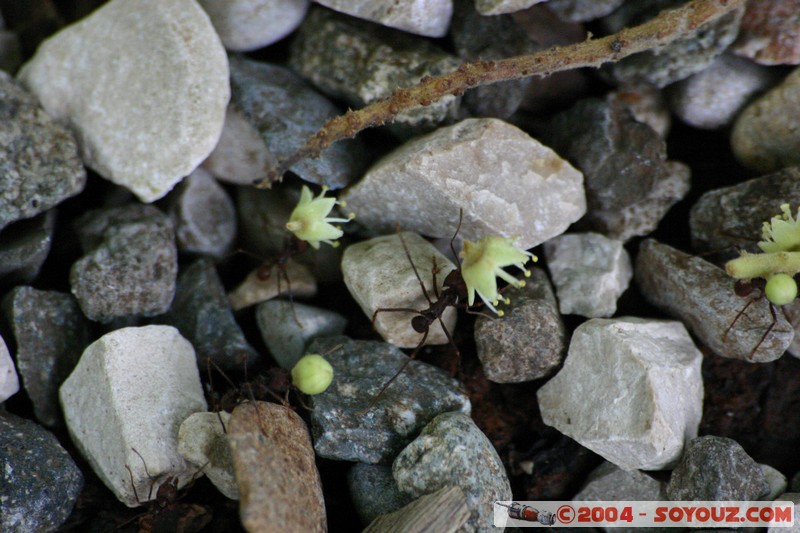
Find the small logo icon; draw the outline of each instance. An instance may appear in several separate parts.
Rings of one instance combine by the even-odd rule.
[[[496,502],[497,505],[507,508],[509,517],[514,519],[531,522],[537,522],[543,525],[554,525],[556,518],[555,514],[549,511],[539,510],[527,505],[522,505],[517,502],[512,502],[511,504],[507,504]]]

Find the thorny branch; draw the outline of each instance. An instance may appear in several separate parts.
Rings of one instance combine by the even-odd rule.
[[[416,86],[398,89],[386,98],[374,102],[358,110],[351,110],[330,120],[301,147],[270,171],[267,178],[256,182],[256,186],[264,188],[281,179],[284,173],[299,161],[317,156],[334,142],[354,136],[363,129],[382,125],[392,120],[401,112],[419,106],[426,106],[449,94],[459,96],[469,89],[488,84],[534,76],[544,77],[556,72],[586,67],[598,67],[605,63],[617,61],[640,52],[658,50],[677,40],[691,35],[702,26],[713,22],[742,5],[745,0],[692,0],[678,8],[664,11],[654,18],[638,26],[626,28],[615,34],[525,55],[494,61],[480,60],[462,65],[455,71],[438,77],[423,77]]]

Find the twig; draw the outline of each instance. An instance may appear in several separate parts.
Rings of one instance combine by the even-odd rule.
[[[552,73],[586,67],[598,67],[605,63],[617,61],[639,52],[659,50],[674,41],[689,36],[702,26],[713,22],[742,5],[745,0],[693,0],[678,8],[664,11],[652,19],[638,26],[624,29],[613,35],[549,49],[531,54],[494,61],[480,60],[462,65],[455,71],[438,77],[423,77],[416,86],[398,89],[386,98],[374,102],[358,110],[351,110],[330,120],[301,147],[270,171],[267,178],[256,182],[256,186],[267,188],[275,181],[279,181],[287,170],[300,161],[317,156],[336,141],[353,137],[363,129],[382,125],[394,119],[399,113],[418,106],[426,106],[449,94],[460,96],[466,90],[488,84],[534,76],[548,76]]]

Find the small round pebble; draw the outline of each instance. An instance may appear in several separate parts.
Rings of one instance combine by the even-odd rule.
[[[309,5],[309,0],[199,0],[199,3],[208,14],[215,28],[227,50],[244,52],[264,47],[281,40],[297,28],[304,18]]]

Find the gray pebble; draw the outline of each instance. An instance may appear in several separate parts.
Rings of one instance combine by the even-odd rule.
[[[616,312],[618,298],[627,289],[633,275],[630,258],[620,242],[596,233],[563,234],[546,242],[545,247],[549,268],[558,297],[560,311],[564,314],[576,314],[591,318],[610,317]]]
[[[626,471],[609,462],[605,462],[592,471],[581,490],[572,499],[576,501],[635,501],[639,500],[650,501],[665,499],[665,484],[639,470]]]
[[[0,337],[0,405],[19,391],[19,378],[15,366],[8,348],[2,337]]]
[[[686,123],[694,127],[704,129],[714,129],[730,125],[741,110],[753,97],[774,83],[775,77],[773,72],[746,59],[727,54],[723,54],[717,58],[705,69],[671,86],[669,90],[669,100],[671,109]]]
[[[222,257],[230,251],[236,237],[236,215],[233,202],[226,192],[205,169],[198,168],[178,185],[168,198],[170,205],[169,213],[173,221],[179,250],[186,253],[206,255],[217,258]]]
[[[0,531],[34,532],[57,530],[71,514],[83,486],[83,477],[79,468],[53,435],[33,422],[0,410],[0,466],[2,470],[2,496],[0,500]]]
[[[137,204],[129,204],[121,207],[91,211],[79,218],[76,225],[86,255],[73,264],[70,274],[70,286],[85,315],[93,321],[108,322],[116,318],[133,315],[153,316],[165,312],[169,307],[175,292],[177,272],[177,250],[172,222],[168,217],[152,206]]]
[[[754,302],[730,330],[726,332],[747,301],[734,293],[734,281],[720,268],[700,258],[689,255],[649,238],[641,244],[635,267],[636,281],[642,294],[647,301],[665,312],[682,320],[700,341],[720,356],[752,362],[769,362],[781,357],[792,341],[794,335],[793,328],[780,313],[770,333],[753,353],[761,338],[773,321],[766,298]]]
[[[236,108],[258,131],[273,157],[279,159],[287,157],[297,149],[329,119],[340,114],[339,109],[326,98],[320,95],[289,69],[279,66],[234,57],[230,61],[232,101]],[[306,181],[328,186],[334,189],[343,187],[360,175],[365,164],[366,154],[360,140],[351,139],[338,142],[322,153],[320,157],[306,159],[294,165],[290,170]]]
[[[517,236],[516,246],[527,249],[564,232],[568,226],[585,214],[586,204],[583,175],[555,152],[515,126],[497,119],[468,119],[407,142],[375,163],[360,182],[350,189],[344,197],[361,222],[377,231],[392,232],[398,222],[403,229],[432,237],[451,237],[458,226],[460,208],[464,212],[459,234],[465,239],[476,240],[488,235]]]
[[[433,37],[443,37],[447,32],[453,9],[452,0],[408,0],[400,3],[395,0],[371,0],[367,1],[337,0],[314,0],[319,4],[340,12],[356,17],[376,22],[389,27],[424,36]]]
[[[487,378],[495,383],[514,383],[534,380],[547,376],[561,364],[566,353],[567,339],[566,330],[558,309],[558,305],[546,274],[541,268],[531,268],[531,278],[526,281],[526,286],[518,290],[508,290],[503,294],[511,299],[511,303],[503,308],[505,316],[497,318],[478,317],[475,324],[475,340],[478,354]]]
[[[259,304],[256,310],[256,320],[263,339],[273,358],[282,368],[290,370],[305,353],[305,348],[310,341],[317,337],[342,334],[347,323],[347,319],[338,313],[320,308],[284,300],[272,300]]]
[[[460,531],[498,531],[491,526],[493,520],[493,502],[497,500],[510,500],[512,496],[510,484],[503,464],[491,443],[467,414],[451,412],[439,415],[428,424],[416,439],[403,449],[393,463],[393,475],[401,491],[414,497],[425,495],[450,485],[458,486],[463,490],[472,516]]]
[[[611,103],[617,101],[628,109],[636,120],[648,125],[662,137],[666,139],[671,126],[671,117],[669,108],[661,90],[651,85],[644,83],[626,84],[607,94],[607,101]]]
[[[584,22],[608,15],[624,3],[624,0],[548,0],[547,7],[553,11],[564,20],[572,22]]]
[[[35,279],[50,250],[56,215],[56,209],[51,209],[30,219],[20,221],[6,231],[0,240],[0,279],[7,284],[22,284],[29,283]]]
[[[50,118],[40,105],[36,97],[27,91],[5,72],[0,71],[0,102],[4,102],[0,110],[0,229],[17,220],[33,217],[83,190],[86,180],[86,173],[79,155],[76,140],[70,131]]]
[[[376,518],[381,515],[390,513],[399,509],[412,501],[411,497],[400,492],[392,474],[392,468],[388,465],[381,465],[357,463],[348,471],[348,485],[353,503],[363,526],[369,525]]]
[[[547,0],[474,0],[477,11],[484,16],[492,16],[524,10],[535,4],[539,3]]]
[[[393,533],[397,531],[434,531],[438,533],[455,533],[462,530],[462,526],[469,520],[471,515],[464,492],[459,486],[450,485],[416,499],[409,504],[388,515],[382,515],[374,520],[362,533]]]
[[[670,500],[702,500],[707,501],[758,500],[769,491],[769,486],[760,467],[744,450],[736,441],[728,438],[712,436],[697,437],[688,442],[680,461],[674,469],[666,488],[667,495]]]
[[[195,349],[199,368],[206,369],[208,358],[224,370],[242,370],[246,364],[252,364],[260,356],[249,344],[234,318],[223,286],[217,274],[213,262],[208,259],[198,259],[189,265],[178,278],[175,296],[169,311],[157,319],[161,323],[168,324],[177,328],[185,338],[189,340]]]
[[[365,410],[384,386],[409,359],[393,345],[372,341],[352,341],[345,337],[326,337],[313,340],[308,352],[323,354],[334,368],[334,378],[330,387],[324,392],[309,398],[314,448],[319,456],[337,460],[356,461],[368,463],[388,463],[431,420],[440,413],[452,411],[470,412],[471,405],[458,382],[436,367],[417,361],[411,361],[404,370],[384,392],[371,409]]]
[[[638,82],[645,81],[658,87],[662,87],[685,78],[704,69],[733,42],[737,35],[744,10],[744,4],[711,24],[701,26],[687,37],[677,40],[654,52],[649,51],[635,54],[604,68],[605,72],[618,83]],[[640,24],[654,17],[664,9],[673,8],[680,4],[680,0],[656,0],[648,2],[628,2],[603,20],[607,33],[615,33],[623,28]]]
[[[37,419],[46,426],[62,425],[62,417],[58,397],[58,389],[73,369],[83,351],[91,340],[89,325],[74,298],[69,294],[53,291],[43,291],[28,287],[17,287],[7,294],[2,301],[2,311],[11,328],[16,347],[17,370],[21,377],[25,390],[32,402]]]
[[[767,501],[771,501],[777,499],[779,495],[786,491],[788,486],[788,482],[786,476],[782,474],[779,470],[766,464],[759,464],[766,481],[769,487],[769,491],[760,499]]]
[[[612,319],[592,319],[580,325],[573,333],[567,357],[559,373],[538,390],[537,397],[543,421],[623,469],[657,470],[670,467],[679,459],[686,440],[696,435],[702,413],[703,385],[700,372],[702,356],[681,322],[650,320],[634,317]]]
[[[199,3],[208,14],[226,49],[230,51],[250,51],[270,45],[289,35],[302,22],[309,5],[309,0],[199,0]]]
[[[398,87],[408,87],[415,84],[424,76],[435,76],[451,72],[458,68],[460,60],[422,39],[377,25],[371,25],[322,9],[312,9],[292,43],[290,62],[291,67],[326,94],[345,101],[355,109],[389,95]],[[454,120],[458,113],[460,98],[449,95],[426,106],[422,106],[400,113],[389,127],[391,131],[404,137],[431,130],[441,123]]]

